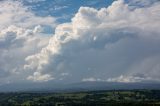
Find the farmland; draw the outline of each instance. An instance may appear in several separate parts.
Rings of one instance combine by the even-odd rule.
[[[33,106],[37,105],[42,106],[160,106],[160,91],[158,90],[109,90],[105,91],[93,91],[73,92],[50,93],[35,92],[37,93],[31,92],[20,92],[4,93],[0,93],[0,106]]]

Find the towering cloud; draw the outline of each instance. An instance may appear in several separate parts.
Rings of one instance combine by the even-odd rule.
[[[71,22],[61,24],[57,26],[56,18],[49,16],[42,17],[34,14],[28,7],[24,6],[22,2],[8,0],[0,1],[0,74],[0,85],[2,84],[16,82],[38,82],[46,82],[50,80],[68,82],[91,81],[127,82],[156,81],[160,81],[160,51],[159,47],[160,43],[160,29],[159,31],[160,23],[160,2],[157,0],[118,0],[113,2],[109,7],[98,9],[87,7],[81,7],[71,20]],[[48,36],[48,32],[51,28],[56,30],[52,36]],[[42,2],[45,0],[37,0],[37,2]],[[33,0],[29,1],[33,3]]]
[[[24,67],[25,70],[32,70],[33,74],[28,77],[27,79],[36,81],[36,77],[39,82],[40,76],[48,76],[48,80],[52,79],[57,80],[64,80],[70,82],[79,81],[90,78],[95,79],[99,79],[107,81],[116,81],[120,78],[120,82],[130,82],[150,80],[154,81],[155,78],[156,82],[160,76],[159,71],[160,67],[160,50],[158,45],[160,45],[160,29],[159,31],[160,23],[160,3],[156,1],[154,2],[148,2],[147,6],[140,5],[133,8],[132,1],[128,3],[122,0],[115,1],[111,6],[106,8],[102,8],[99,10],[93,8],[87,7],[81,7],[72,19],[71,23],[66,23],[56,26],[55,33],[50,40],[48,45],[45,47],[38,53],[29,56],[25,59],[27,63]],[[64,77],[61,73],[69,73]],[[42,82],[44,78],[41,78]],[[45,81],[47,77],[45,77]]]

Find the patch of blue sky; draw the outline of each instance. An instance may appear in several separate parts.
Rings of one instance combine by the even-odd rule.
[[[23,1],[24,5],[25,5],[29,6],[31,10],[35,12],[36,15],[43,16],[48,16],[48,15],[52,16],[57,17],[57,21],[60,23],[66,22],[70,21],[73,16],[78,10],[81,6],[93,7],[98,9],[100,8],[109,6],[114,0],[39,0],[36,2],[31,2],[31,0],[28,1],[26,0]]]
[[[29,7],[36,15],[41,16],[52,16],[57,18],[57,22],[60,23],[70,22],[72,18],[77,12],[79,8],[83,6],[84,7],[91,7],[99,9],[105,7],[107,7],[112,4],[113,1],[116,1],[114,0],[22,0],[23,4]],[[129,5],[135,6],[143,7],[148,5],[149,4],[159,0],[125,0]],[[54,33],[54,29],[53,29],[49,26],[45,26],[45,32],[50,33]]]

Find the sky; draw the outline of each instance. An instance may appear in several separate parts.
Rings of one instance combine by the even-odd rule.
[[[45,83],[49,82],[64,83],[72,83],[90,81],[117,82],[131,83],[136,82],[160,82],[160,47],[159,49],[160,41],[160,0],[1,0],[0,3],[0,75],[0,86],[7,84],[21,83],[25,85],[27,83]]]

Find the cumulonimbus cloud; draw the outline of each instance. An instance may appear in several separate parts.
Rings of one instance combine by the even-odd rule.
[[[34,70],[32,78],[36,72],[41,73],[40,75],[47,74],[51,76],[56,80],[61,79],[60,76],[61,73],[69,73],[69,77],[67,77],[65,81],[80,81],[84,78],[98,78],[106,80],[111,77],[117,77],[121,75],[126,75],[143,74],[147,74],[148,78],[160,77],[159,68],[156,64],[160,64],[160,51],[158,46],[160,41],[160,33],[159,29],[160,25],[160,3],[158,2],[151,3],[145,7],[140,7],[132,8],[126,3],[123,0],[113,1],[112,5],[106,8],[102,8],[98,10],[93,8],[87,7],[81,7],[72,19],[71,23],[65,23],[60,25],[55,29],[55,33],[50,40],[48,45],[41,50],[41,52],[29,56],[25,59],[27,63],[23,68],[29,70]],[[146,60],[150,61],[152,62],[146,62]]]

